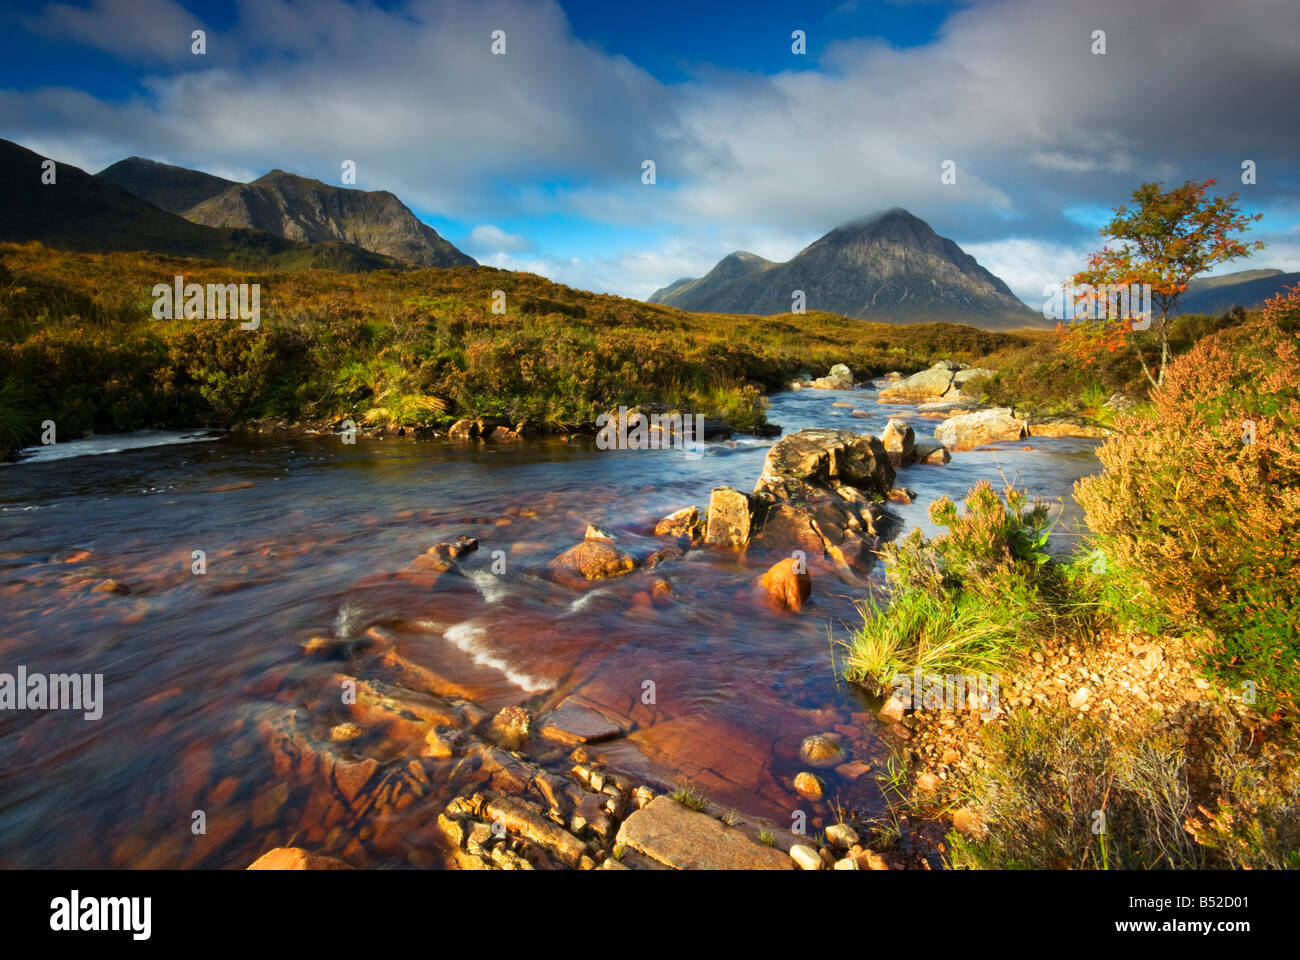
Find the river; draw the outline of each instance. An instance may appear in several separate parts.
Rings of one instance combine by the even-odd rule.
[[[868,757],[880,758],[871,704],[834,676],[833,644],[850,630],[862,592],[826,576],[813,581],[813,602],[797,615],[770,610],[755,601],[751,582],[763,570],[706,550],[578,592],[546,577],[546,562],[581,539],[588,522],[615,532],[622,547],[641,557],[662,544],[649,534],[657,518],[691,503],[704,508],[713,486],[753,487],[771,439],[709,443],[699,459],[674,451],[599,451],[591,441],[499,444],[296,437],[154,434],[66,443],[0,469],[0,672],[103,674],[103,716],[90,721],[71,711],[0,711],[0,867],[243,867],[272,846],[302,839],[312,813],[306,794],[271,795],[277,779],[258,723],[301,702],[302,643],[313,637],[354,637],[378,624],[409,659],[453,678],[490,711],[512,703],[537,707],[554,688],[621,710],[635,724],[629,735],[591,748],[593,757],[634,778],[668,785],[687,777],[714,801],[789,824],[797,746],[807,735],[842,727]],[[905,467],[897,482],[917,491],[916,503],[892,506],[905,522],[931,531],[925,507],[940,494],[960,498],[977,479],[1007,477],[1046,499],[1062,498],[1055,545],[1067,547],[1080,517],[1069,493],[1074,480],[1099,469],[1092,440],[1036,438],[954,455],[950,465]],[[918,417],[912,407],[876,404],[872,391],[803,391],[774,395],[768,418],[788,431],[828,425],[878,434],[889,416],[901,416],[928,437],[939,422]],[[443,577],[432,589],[398,573],[432,544],[465,534],[481,541],[461,577]],[[368,864],[387,868],[429,862],[392,843],[371,852]],[[879,799],[868,776],[836,797],[868,814]],[[847,398],[872,416],[854,419],[831,403]],[[650,600],[650,577],[668,580],[671,596]],[[207,840],[196,843],[192,828],[196,809],[208,820]],[[438,810],[451,796],[436,790],[419,802]],[[194,552],[202,550],[207,572],[193,573]]]

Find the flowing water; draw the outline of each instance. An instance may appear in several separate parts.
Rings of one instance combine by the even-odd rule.
[[[312,836],[310,798],[298,787],[285,799],[258,725],[302,702],[303,642],[312,637],[359,638],[378,625],[406,658],[449,677],[489,711],[511,704],[539,707],[551,691],[574,692],[630,720],[630,735],[590,748],[594,757],[632,777],[667,785],[687,777],[717,802],[788,825],[792,808],[807,806],[789,788],[802,738],[839,727],[858,755],[880,759],[872,703],[834,676],[832,643],[847,636],[864,589],[815,575],[812,602],[799,615],[773,611],[756,600],[752,583],[765,566],[705,550],[580,591],[546,576],[547,561],[580,540],[588,522],[615,532],[621,547],[643,558],[664,544],[650,535],[656,519],[687,504],[706,505],[713,486],[752,488],[771,442],[746,438],[708,444],[698,459],[677,451],[599,451],[592,442],[541,441],[509,445],[322,437],[272,439],[200,434],[153,434],[65,444],[0,469],[0,672],[103,674],[103,716],[90,721],[75,711],[0,711],[0,867],[242,867],[270,847]],[[897,481],[918,493],[916,503],[891,507],[905,522],[931,531],[925,506],[940,494],[959,498],[976,480],[1008,478],[1047,499],[1063,498],[1056,545],[1068,547],[1079,514],[1069,494],[1074,480],[1099,469],[1090,440],[1036,438],[954,455],[952,464],[908,466]],[[804,391],[773,396],[769,418],[787,431],[828,425],[878,434],[889,416],[902,416],[928,437],[936,424],[907,407],[876,404],[872,391]],[[432,585],[399,572],[431,545],[463,534],[481,541],[463,563],[468,576],[445,576]],[[435,789],[409,821],[411,840],[370,851],[377,867],[427,862],[407,853],[426,839],[428,817],[451,798]],[[878,800],[869,776],[853,784],[832,782],[832,797],[869,812]],[[197,841],[191,828],[196,809],[207,817],[207,835]],[[831,404],[842,398],[871,412],[865,420]],[[669,581],[670,597],[650,597],[655,577]],[[205,552],[206,574],[191,571],[197,550]]]

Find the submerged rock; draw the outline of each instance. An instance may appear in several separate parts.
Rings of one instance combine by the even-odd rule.
[[[631,572],[639,565],[636,559],[603,540],[584,540],[552,560],[549,566],[560,575],[579,576],[588,580],[606,579],[621,576]]]
[[[760,585],[766,592],[769,599],[778,608],[787,609],[798,612],[811,595],[811,578],[801,563],[793,558],[787,558],[772,566],[761,578]]]
[[[813,735],[803,741],[800,748],[799,755],[802,760],[812,766],[819,768],[827,768],[836,766],[843,763],[848,759],[843,747],[836,741],[825,735]]]

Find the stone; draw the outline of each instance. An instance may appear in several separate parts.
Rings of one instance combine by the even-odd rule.
[[[333,742],[345,742],[354,739],[363,735],[364,731],[360,725],[350,722],[346,722],[335,725],[329,730],[329,739]]]
[[[944,421],[935,431],[935,439],[952,450],[961,451],[996,442],[1019,440],[1026,434],[1026,422],[1011,415],[1009,408],[1000,408],[980,412],[960,415]]]
[[[827,768],[836,766],[842,763],[847,759],[844,749],[838,742],[824,735],[814,735],[805,739],[800,746],[799,755],[801,760],[810,765],[817,768]]]
[[[915,450],[916,442],[915,433],[911,425],[900,419],[891,418],[882,432],[880,439],[895,469],[912,462],[915,458]]]
[[[823,869],[825,865],[818,851],[808,845],[800,844],[795,844],[790,847],[789,856],[802,870],[818,870]]]
[[[1080,687],[1069,699],[1069,705],[1072,709],[1079,710],[1086,704],[1092,692],[1086,687]]]
[[[846,824],[838,823],[827,826],[824,831],[827,842],[832,848],[846,850],[859,843],[859,837],[856,831]]]
[[[586,529],[584,539],[590,541],[603,541],[612,543],[617,541],[617,537],[612,533],[602,528],[589,524]]]
[[[448,541],[437,544],[427,550],[426,554],[436,559],[449,563],[477,550],[480,542],[475,538],[462,535],[452,541]]]
[[[549,715],[541,725],[539,732],[543,737],[566,744],[585,743],[596,743],[623,735],[629,727],[622,720],[611,716],[595,704],[575,695],[569,695]]]
[[[811,593],[811,578],[803,564],[792,557],[774,564],[761,578],[760,585],[765,591],[770,602],[779,609],[786,609],[799,612]]]
[[[781,851],[753,841],[744,833],[706,814],[692,810],[666,796],[659,796],[627,818],[618,831],[615,843],[633,850],[670,868],[727,870],[746,869],[793,869],[794,865],[789,857]]]
[[[987,834],[987,829],[978,814],[966,807],[961,807],[954,811],[952,817],[953,827],[958,833],[978,840],[984,838]]]
[[[871,771],[871,766],[864,762],[855,760],[850,762],[836,767],[835,770],[836,774],[844,778],[853,780]]]
[[[825,787],[823,781],[815,775],[806,771],[797,774],[794,779],[793,784],[796,793],[808,800],[814,801],[821,800],[825,792]]]
[[[848,485],[870,493],[882,495],[894,486],[894,471],[884,447],[878,438],[845,430],[814,428],[799,431],[781,438],[767,453],[754,493],[766,495],[777,501],[800,503],[833,495],[833,488]]]
[[[606,579],[622,576],[635,570],[638,565],[636,559],[603,540],[585,540],[555,558],[549,565],[553,571],[564,577],[580,577],[590,580]]]
[[[851,857],[847,857],[837,861],[833,867],[837,870],[859,870],[858,861]]]
[[[753,523],[751,499],[747,494],[730,487],[717,487],[711,493],[705,536],[705,544],[727,547],[741,547],[748,543]]]
[[[918,789],[928,792],[932,792],[938,789],[940,782],[940,778],[934,773],[928,771],[920,774],[917,779],[917,785]]]
[[[456,421],[448,430],[448,437],[456,440],[489,439],[499,427],[509,431],[511,427],[510,423],[502,418],[494,417],[479,417],[475,418],[463,418]]]
[[[948,448],[942,444],[935,441],[925,440],[917,440],[915,447],[915,459],[917,463],[940,465],[951,462],[951,454]]]
[[[532,724],[532,714],[527,710],[517,705],[511,705],[504,708],[493,718],[491,726],[494,732],[502,739],[514,744],[520,744],[530,736]]]
[[[666,516],[657,523],[654,532],[656,536],[687,538],[693,541],[698,539],[700,521],[698,508],[694,506],[689,506]]]
[[[928,400],[942,397],[952,389],[956,370],[950,361],[940,361],[931,368],[908,377],[878,392],[878,401],[885,403],[918,403]]]
[[[251,870],[350,870],[354,869],[351,865],[342,860],[332,857],[313,854],[304,849],[295,847],[280,847],[265,853],[246,869]]]

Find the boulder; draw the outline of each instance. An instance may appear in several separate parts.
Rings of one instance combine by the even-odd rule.
[[[951,461],[951,454],[947,447],[937,441],[925,440],[917,440],[915,448],[915,459],[917,463],[936,464],[945,464]]]
[[[915,458],[915,434],[911,425],[900,419],[891,418],[882,432],[880,439],[889,457],[891,465],[896,469],[903,465],[913,462]]]
[[[813,380],[809,385],[814,388],[847,390],[855,388],[855,383],[850,369],[845,364],[837,364],[832,366],[827,376]]]
[[[833,496],[835,487],[846,484],[858,489],[884,495],[894,484],[894,471],[884,447],[878,438],[845,430],[815,428],[802,430],[784,437],[769,450],[753,493],[767,495],[778,501],[804,502]]]
[[[949,361],[940,361],[929,369],[910,376],[880,391],[877,398],[881,403],[918,403],[943,397],[953,386],[956,367]]]
[[[965,367],[954,372],[953,380],[954,386],[960,388],[970,380],[978,378],[992,377],[996,375],[996,371],[986,368]]]
[[[714,488],[711,495],[704,541],[714,546],[741,547],[748,543],[753,525],[753,506],[749,495],[730,487]]]
[[[802,564],[794,558],[788,558],[773,565],[762,577],[760,582],[773,606],[798,612],[811,593],[811,578]]]
[[[636,559],[604,540],[584,540],[552,560],[549,565],[563,580],[567,574],[570,579],[576,575],[589,580],[605,579],[624,575],[633,571],[638,565]]]
[[[1026,422],[1012,416],[1008,407],[961,415],[945,420],[935,431],[935,439],[950,449],[960,451],[991,443],[1021,439],[1026,433]]]

